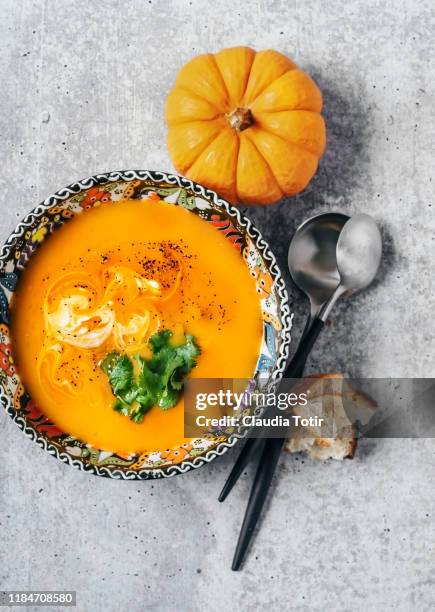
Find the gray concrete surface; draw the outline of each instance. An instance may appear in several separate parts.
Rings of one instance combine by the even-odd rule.
[[[365,376],[433,376],[435,363],[433,318],[435,83],[435,12],[433,0],[332,0],[328,2],[203,0],[139,1],[0,0],[0,147],[1,239],[5,238],[22,215],[50,193],[71,181],[101,171],[124,168],[172,169],[164,146],[163,100],[181,64],[195,53],[243,43],[260,48],[274,47],[289,54],[314,75],[324,91],[329,145],[318,175],[305,194],[291,201],[249,213],[270,241],[284,267],[287,244],[296,225],[311,214],[329,210],[367,211],[383,225],[386,258],[377,285],[337,309],[333,324],[323,336],[312,357],[312,370],[341,370]],[[76,589],[79,611],[104,611],[294,610],[301,611],[433,610],[435,605],[434,550],[435,493],[433,487],[435,448],[434,440],[382,440],[363,443],[354,461],[320,464],[294,457],[283,457],[265,519],[243,573],[231,573],[229,567],[250,484],[246,476],[224,506],[215,499],[235,456],[233,452],[196,473],[156,483],[119,482],[88,476],[53,460],[23,436],[5,415],[0,415],[1,440],[0,457],[0,587],[12,589]],[[306,303],[288,282],[296,315],[294,337],[298,336]]]

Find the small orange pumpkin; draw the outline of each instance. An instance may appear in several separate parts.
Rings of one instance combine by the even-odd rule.
[[[254,204],[271,204],[285,195],[295,195],[306,187],[314,174],[325,147],[325,125],[321,115],[322,95],[314,81],[285,55],[273,50],[255,51],[247,46],[223,49],[219,53],[196,56],[179,71],[174,87],[167,98],[165,116],[169,128],[167,142],[170,156],[177,170],[190,178],[211,188],[233,203]]]

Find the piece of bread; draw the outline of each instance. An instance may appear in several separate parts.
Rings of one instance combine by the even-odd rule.
[[[303,392],[307,393],[309,400],[306,406],[297,406],[294,410],[294,414],[303,417],[315,416],[323,418],[323,427],[309,426],[305,427],[299,426],[291,437],[286,442],[284,448],[289,453],[305,452],[311,458],[319,460],[353,458],[357,445],[356,430],[353,424],[358,420],[362,423],[368,423],[377,407],[376,403],[367,395],[356,389],[339,373],[333,374],[322,374],[302,379],[297,386],[297,393]]]

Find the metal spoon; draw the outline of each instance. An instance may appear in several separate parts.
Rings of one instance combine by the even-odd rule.
[[[372,217],[366,214],[357,214],[350,218],[344,226],[337,243],[337,265],[340,277],[340,283],[333,294],[323,308],[322,317],[326,319],[337,299],[345,293],[349,295],[357,290],[363,289],[372,283],[379,268],[382,255],[382,238],[378,227]]]
[[[305,362],[324,324],[337,300],[344,294],[350,294],[366,287],[372,282],[378,270],[382,254],[382,241],[379,228],[371,217],[365,214],[357,214],[348,220],[344,225],[338,237],[336,252],[336,259],[339,276],[339,282],[329,299],[321,306],[310,327],[299,346],[285,373],[283,378],[291,378],[297,376],[300,368]]]
[[[332,294],[320,308],[302,339],[296,352],[284,374],[284,378],[291,378],[300,376],[307,358],[332,308],[341,295],[366,287],[373,279],[379,267],[382,250],[381,236],[377,225],[368,215],[360,214],[353,217],[346,222],[338,237],[336,249],[336,261],[339,274],[339,282]],[[238,570],[241,565],[268,493],[284,441],[284,439],[271,438],[264,444],[241,529],[232,565],[232,570]]]

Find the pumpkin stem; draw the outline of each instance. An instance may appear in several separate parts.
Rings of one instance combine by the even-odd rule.
[[[238,131],[242,131],[253,125],[254,121],[250,109],[241,107],[236,107],[234,110],[226,114],[226,117],[230,126],[234,129]]]

